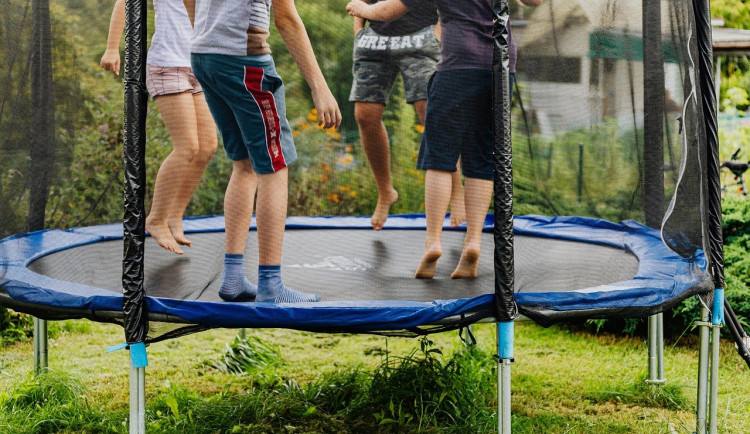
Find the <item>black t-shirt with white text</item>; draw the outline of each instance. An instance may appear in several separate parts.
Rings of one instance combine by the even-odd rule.
[[[377,34],[385,36],[400,36],[412,34],[428,26],[436,24],[438,20],[437,9],[433,0],[419,2],[419,5],[411,9],[404,15],[396,20],[388,21],[371,21],[370,26]],[[376,0],[375,3],[382,0]]]

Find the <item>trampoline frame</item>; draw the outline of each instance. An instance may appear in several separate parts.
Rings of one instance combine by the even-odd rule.
[[[677,303],[687,297],[708,290],[705,257],[699,249],[692,258],[683,258],[665,246],[658,231],[632,221],[617,223],[587,217],[550,217],[533,215],[514,217],[514,234],[526,237],[580,243],[614,249],[632,254],[639,264],[631,279],[564,291],[521,286],[515,295],[520,313],[544,325],[576,317],[598,317],[642,316]],[[409,302],[407,298],[362,300],[354,303],[333,299],[315,303],[280,305],[265,303],[236,303],[151,296],[146,297],[149,320],[211,327],[250,328],[279,327],[324,332],[382,332],[405,330],[415,335],[458,328],[472,322],[494,316],[491,290],[473,285],[478,291],[451,299]],[[65,230],[44,230],[0,240],[0,252],[4,258],[4,272],[0,284],[5,289],[0,294],[4,305],[46,319],[88,318],[95,321],[123,323],[123,296],[117,292],[41,275],[28,267],[36,261],[49,255],[102,242],[111,242],[123,239],[122,227],[118,223]],[[369,217],[332,217],[289,217],[286,224],[288,230],[306,231],[337,230],[371,231]],[[185,233],[224,233],[224,220],[222,215],[184,219]],[[392,215],[384,232],[425,230],[426,222],[423,214]],[[486,216],[484,232],[491,233],[494,227],[494,216]],[[418,329],[438,323],[445,324],[443,328]],[[405,283],[415,282],[411,275],[404,275]],[[451,327],[446,318],[458,318]],[[453,231],[446,218],[444,229]],[[152,336],[147,343],[163,340]]]

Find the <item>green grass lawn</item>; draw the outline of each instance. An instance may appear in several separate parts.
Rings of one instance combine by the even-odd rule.
[[[248,336],[264,343],[251,358],[259,361],[258,351],[270,347],[269,363],[249,368],[243,375],[232,374],[216,367],[236,335],[237,330],[215,330],[151,345],[148,349],[147,388],[147,431],[159,432],[490,432],[494,427],[496,373],[493,361],[496,329],[490,323],[474,326],[479,348],[469,353],[454,332],[429,336],[434,343],[425,350],[440,349],[442,354],[420,352],[420,340],[362,335],[328,335],[274,329],[248,331]],[[513,430],[521,433],[688,433],[695,428],[697,341],[689,336],[665,347],[666,386],[650,388],[643,383],[647,370],[647,345],[642,339],[610,336],[595,336],[558,327],[542,328],[530,323],[518,323],[516,331],[515,363],[513,367]],[[54,336],[49,343],[49,375],[35,380],[29,376],[32,366],[32,342],[22,342],[0,349],[0,432],[127,432],[128,384],[128,354],[124,351],[105,354],[106,347],[123,341],[122,328],[80,320],[51,324]],[[729,342],[722,343],[719,400],[719,431],[729,433],[749,432],[750,396],[750,373]]]

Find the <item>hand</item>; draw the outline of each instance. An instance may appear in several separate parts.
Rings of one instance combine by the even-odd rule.
[[[361,0],[353,0],[347,5],[346,9],[351,16],[365,18],[363,15],[369,6],[368,4]]]
[[[335,99],[327,86],[324,89],[317,92],[313,91],[312,96],[313,100],[318,116],[318,125],[326,129],[333,127],[337,128],[340,126],[342,118],[341,112]]]
[[[105,52],[100,62],[100,66],[104,69],[119,75],[120,69],[120,57],[119,50],[112,50],[108,49]]]

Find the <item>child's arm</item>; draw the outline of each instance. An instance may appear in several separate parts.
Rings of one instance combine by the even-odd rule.
[[[359,32],[360,31],[364,29],[365,22],[366,20],[362,18],[354,16],[353,21],[353,28],[354,36],[356,36]]]
[[[356,36],[359,32],[359,31],[363,30],[366,22],[367,21],[363,18],[355,16],[353,19],[353,30],[355,38]],[[369,1],[367,0],[361,0],[364,2],[369,3]]]
[[[313,101],[318,114],[318,124],[327,128],[340,126],[341,121],[341,114],[338,105],[325,80],[317,62],[304,25],[294,5],[294,0],[273,0],[272,4],[275,25],[287,48],[311,88]]]
[[[120,54],[119,50],[120,42],[125,26],[125,4],[124,0],[116,0],[111,16],[106,49],[100,61],[100,66],[106,70],[119,75],[120,69]]]
[[[393,20],[407,13],[408,9],[404,3],[400,0],[390,0],[382,1],[370,5],[361,0],[351,0],[346,8],[350,15],[374,21],[388,21]]]

